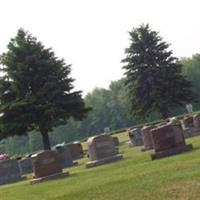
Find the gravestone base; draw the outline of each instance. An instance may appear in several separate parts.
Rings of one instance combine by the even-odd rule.
[[[69,176],[69,172],[64,172],[66,173],[61,172],[63,173],[56,173],[48,176],[36,178],[32,179],[30,183],[33,184],[40,183],[44,181],[52,180],[53,179],[64,178],[68,176]]]
[[[115,155],[108,157],[98,160],[91,161],[86,163],[86,168],[89,168],[101,165],[108,163],[109,163],[120,160],[123,158],[122,154],[119,154]]]
[[[158,159],[169,156],[181,153],[183,152],[192,150],[193,148],[192,144],[187,145],[181,146],[180,146],[165,150],[157,152],[151,155],[151,159],[153,160]]]

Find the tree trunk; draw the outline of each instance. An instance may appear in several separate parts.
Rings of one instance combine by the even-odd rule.
[[[44,128],[40,128],[40,131],[42,136],[43,146],[44,150],[51,150],[50,142],[49,139],[48,130],[47,130]]]

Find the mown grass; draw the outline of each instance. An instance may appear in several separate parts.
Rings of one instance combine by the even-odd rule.
[[[30,180],[23,181],[17,183],[0,186],[0,200],[73,200],[124,200],[128,199],[135,200],[164,200],[162,199],[171,200],[179,199],[182,200],[196,200],[200,199],[200,137],[189,138],[186,143],[192,143],[194,147],[193,151],[188,152],[155,161],[150,161],[150,154],[153,152],[140,152],[141,147],[129,148],[125,142],[128,139],[125,133],[123,133],[118,135],[122,144],[120,147],[120,151],[124,156],[123,160],[110,164],[103,165],[95,168],[87,169],[85,167],[85,162],[87,162],[87,158],[81,159],[79,162],[79,166],[67,169],[71,175],[67,178],[54,180],[33,185],[30,185]]]

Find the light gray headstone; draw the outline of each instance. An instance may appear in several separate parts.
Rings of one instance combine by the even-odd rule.
[[[188,112],[188,113],[192,113],[193,112],[193,108],[192,104],[186,104],[186,108]]]
[[[104,129],[104,133],[110,133],[110,128],[109,127],[105,127]]]

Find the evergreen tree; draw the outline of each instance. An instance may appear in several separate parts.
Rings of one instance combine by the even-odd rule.
[[[70,76],[71,66],[66,64],[64,60],[56,57],[52,49],[47,49],[30,34],[22,29],[20,29],[14,39],[12,39],[8,45],[8,51],[1,56],[1,64],[3,65],[1,68],[3,75],[0,80],[0,137],[3,138],[9,136],[26,134],[32,130],[36,130],[41,133],[44,147],[44,149],[50,149],[50,145],[48,133],[52,128],[65,123],[71,117],[78,119],[82,119],[89,109],[85,107],[83,99],[81,97],[81,91],[72,91],[73,87],[73,80]]]
[[[130,47],[125,50],[126,57],[121,61],[125,64],[123,68],[127,71],[125,73],[127,80],[126,84],[129,91],[129,96],[131,100],[132,104],[132,111],[135,116],[139,117],[143,117],[147,116],[152,112],[157,112],[161,114],[163,118],[167,118],[171,108],[178,106],[184,106],[186,102],[190,102],[193,98],[193,95],[191,91],[191,84],[183,77],[181,73],[182,65],[178,63],[176,58],[172,56],[172,51],[168,51],[169,44],[163,41],[157,32],[151,30],[148,25],[142,25],[138,28],[135,28],[129,33],[131,42]]]

